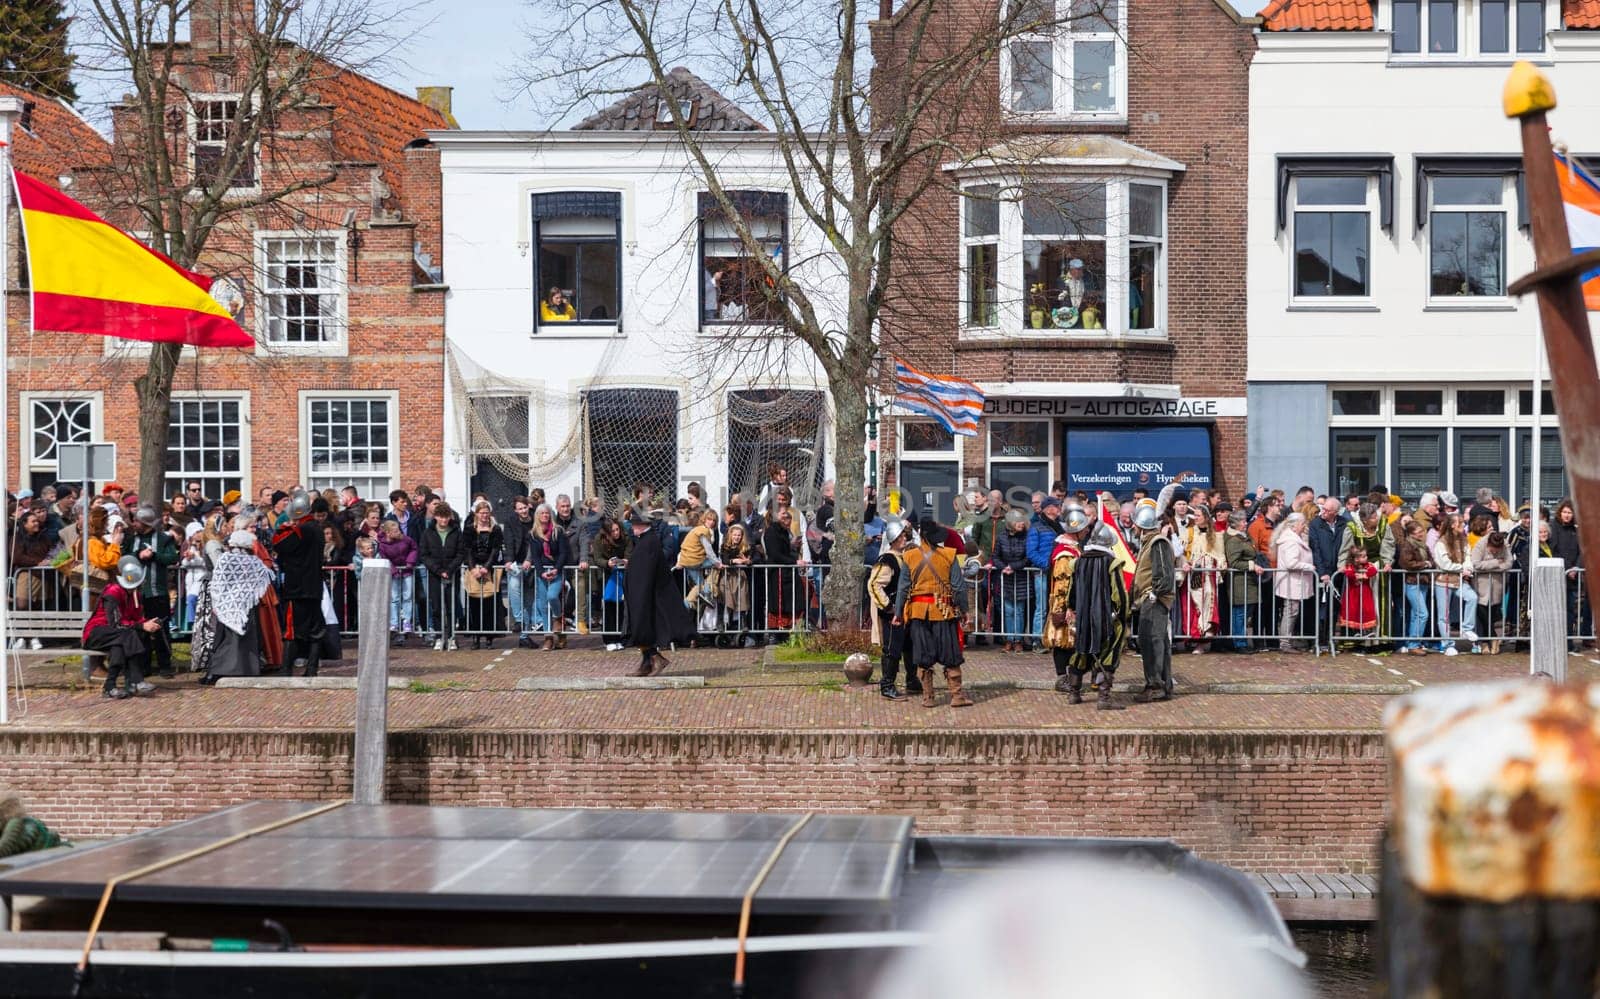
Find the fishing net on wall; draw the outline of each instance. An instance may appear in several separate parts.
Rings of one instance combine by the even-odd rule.
[[[813,496],[823,481],[828,424],[826,398],[820,390],[754,389],[730,392],[727,396],[728,488],[754,500],[769,479],[769,468],[775,463],[788,470],[790,486],[797,492],[796,501],[807,508],[814,504]]]

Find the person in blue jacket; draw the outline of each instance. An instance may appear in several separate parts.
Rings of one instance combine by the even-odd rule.
[[[1031,519],[1027,539],[1028,564],[1033,568],[1033,593],[1034,607],[1027,647],[1043,653],[1048,652],[1038,639],[1042,635],[1046,608],[1046,588],[1051,555],[1057,537],[1063,530],[1059,522],[1062,501],[1050,494],[1042,499],[1039,512]]]

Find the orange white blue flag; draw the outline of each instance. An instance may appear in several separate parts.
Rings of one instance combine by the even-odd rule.
[[[210,294],[212,279],[186,270],[122,232],[73,199],[27,175],[17,172],[15,178],[28,255],[34,330],[90,334],[129,339],[213,347],[253,347],[255,341]]]
[[[1570,156],[1555,152],[1557,175],[1564,206],[1569,235],[1574,254],[1600,248],[1600,184]],[[1600,267],[1583,273],[1581,279],[1586,308],[1591,311],[1600,311]]]

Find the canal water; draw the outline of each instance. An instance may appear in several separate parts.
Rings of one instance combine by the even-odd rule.
[[[1306,971],[1315,986],[1317,999],[1366,999],[1373,994],[1376,982],[1375,949],[1375,928],[1370,924],[1329,924],[1325,926],[1298,926],[1291,929],[1296,945],[1309,957]]]

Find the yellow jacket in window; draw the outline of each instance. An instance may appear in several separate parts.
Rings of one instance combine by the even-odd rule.
[[[542,322],[568,322],[576,320],[576,310],[570,302],[564,302],[558,306],[552,306],[548,300],[541,300],[540,305],[540,316]]]
[[[964,618],[967,606],[966,589],[955,550],[942,546],[936,548],[924,543],[905,551],[904,566],[897,589],[897,616],[908,624],[913,621],[944,621]]]
[[[1071,606],[1071,588],[1077,560],[1080,553],[1076,544],[1064,537],[1057,542],[1052,554],[1048,580],[1047,612],[1041,640],[1045,646],[1052,648],[1071,649],[1075,646],[1076,636],[1075,622],[1070,621],[1068,613]]]

